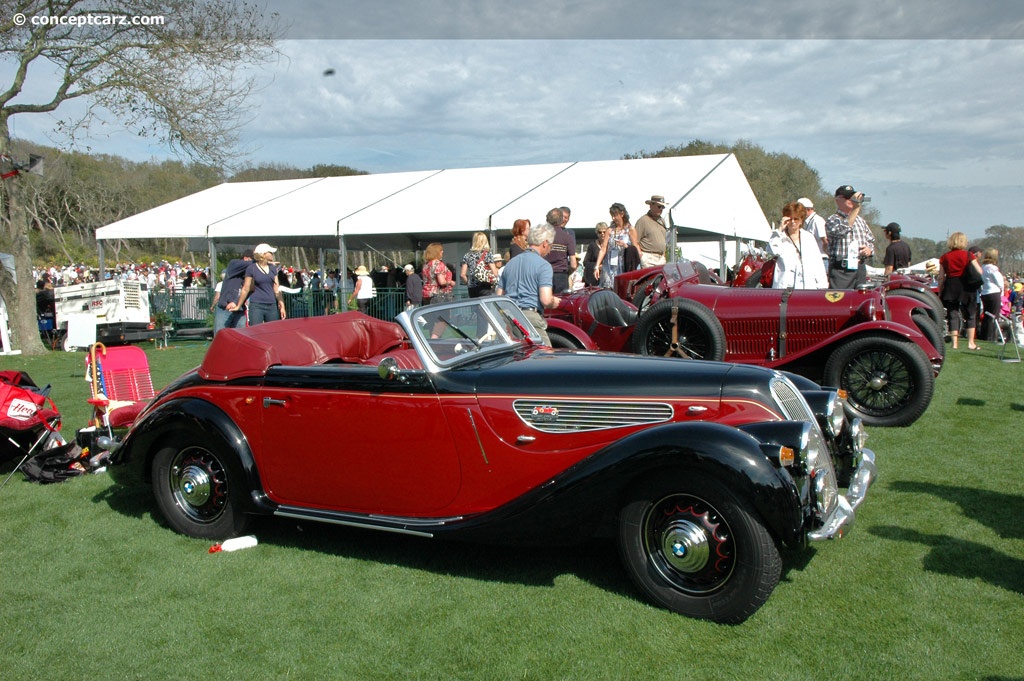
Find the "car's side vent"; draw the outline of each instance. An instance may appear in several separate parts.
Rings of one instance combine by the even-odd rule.
[[[514,401],[514,408],[519,417],[528,425],[544,432],[554,433],[575,432],[625,427],[659,423],[669,421],[673,415],[673,407],[666,403],[609,401],[589,400],[585,401],[571,400],[522,399]]]

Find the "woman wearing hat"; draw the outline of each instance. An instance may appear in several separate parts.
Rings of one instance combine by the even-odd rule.
[[[356,301],[358,311],[364,314],[368,314],[369,303],[374,295],[374,289],[373,282],[365,265],[359,265],[354,272],[356,277],[355,288],[348,298],[348,304],[350,307],[354,298]]]
[[[265,243],[261,243],[253,249],[254,259],[246,269],[245,278],[235,308],[240,310],[247,301],[249,305],[248,313],[250,326],[287,318],[283,298],[279,288],[277,277],[278,269],[272,261],[276,249]]]

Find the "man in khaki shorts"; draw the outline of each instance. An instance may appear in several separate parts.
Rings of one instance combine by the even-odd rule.
[[[640,264],[641,268],[665,265],[666,237],[667,227],[662,216],[663,210],[667,205],[663,196],[654,195],[644,203],[650,207],[648,213],[641,217],[635,225],[640,253]]]

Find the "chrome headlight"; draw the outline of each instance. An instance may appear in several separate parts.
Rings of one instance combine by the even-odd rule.
[[[812,429],[807,429],[806,449],[802,452],[813,487],[814,495],[814,503],[819,514],[826,515],[834,508],[839,496],[837,479],[833,466],[831,457],[825,444],[818,433]]]
[[[853,446],[854,452],[859,452],[863,450],[868,436],[862,421],[859,417],[854,417],[849,424],[849,430],[850,440]]]
[[[819,425],[828,437],[834,439],[838,437],[842,432],[846,419],[845,409],[842,397],[834,390],[818,390],[808,391],[804,390],[802,394],[808,405],[812,410]]]
[[[829,401],[829,405],[827,414],[827,419],[833,436],[838,436],[842,431],[846,419],[845,414],[845,410],[842,401],[837,394],[833,393],[832,397]]]

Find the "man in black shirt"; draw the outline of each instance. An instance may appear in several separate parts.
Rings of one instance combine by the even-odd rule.
[[[909,266],[911,262],[911,250],[909,246],[901,240],[901,228],[898,223],[892,222],[887,225],[884,229],[885,236],[890,242],[886,249],[884,257],[884,272],[886,276],[890,275],[894,270],[905,268]]]

